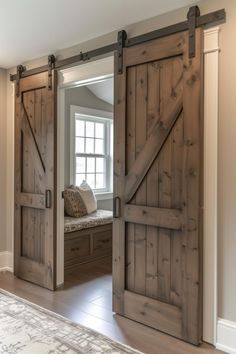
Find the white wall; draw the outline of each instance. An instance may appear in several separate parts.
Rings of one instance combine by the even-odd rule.
[[[219,317],[236,322],[236,281],[235,277],[236,261],[236,171],[236,165],[234,158],[236,147],[236,95],[235,91],[236,75],[235,62],[236,64],[236,47],[234,44],[234,38],[236,38],[236,0],[202,0],[198,2],[202,13],[213,11],[221,8],[225,8],[227,13],[227,23],[221,26],[220,43],[221,51],[220,56],[219,79],[220,92],[219,105],[219,176],[218,180],[219,202],[219,218],[218,222],[219,250],[219,262],[218,266],[219,272],[218,276],[219,280],[218,299],[219,297]],[[181,21],[186,19],[187,7],[140,23],[131,25],[126,29],[130,37]],[[8,194],[12,201],[12,196],[13,187],[11,178],[13,162],[12,158],[13,138],[13,118],[11,113],[12,107],[11,95],[9,90],[8,97],[8,110],[9,114],[7,118],[7,154],[8,158],[7,163],[8,168],[7,173],[10,178],[7,178]],[[64,50],[57,53],[61,58],[76,54],[81,50],[84,51],[110,43],[116,40],[117,32],[113,32],[107,35],[69,49]],[[12,232],[11,234],[12,226],[10,224],[8,231],[7,246],[11,250]],[[46,62],[46,58],[30,63],[28,67],[33,67]],[[12,221],[11,217],[9,212],[8,220]],[[8,205],[12,207],[12,202]],[[0,229],[2,230],[2,223]]]

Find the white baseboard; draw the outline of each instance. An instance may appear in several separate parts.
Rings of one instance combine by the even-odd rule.
[[[8,271],[13,272],[13,257],[12,252],[4,251],[6,252],[0,252],[0,272],[3,271]]]
[[[236,354],[236,323],[223,319],[218,319],[217,328],[217,339],[216,348],[230,354]]]

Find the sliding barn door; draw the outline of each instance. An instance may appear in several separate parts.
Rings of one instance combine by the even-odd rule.
[[[56,96],[55,77],[55,73],[52,74],[52,88],[48,89],[48,73],[46,72],[29,77],[20,79],[19,86],[19,91],[15,98],[16,102],[15,111],[15,210],[14,265],[15,275],[21,278],[53,290],[55,286],[55,274],[56,230],[55,226],[56,204],[55,206],[56,182],[55,174],[56,166],[55,160],[56,129],[55,106]]]
[[[123,65],[123,73],[116,75],[114,185],[115,208],[113,256],[113,300],[114,312],[195,344],[199,343],[201,336],[201,285],[202,281],[201,266],[202,208],[202,99],[202,32],[199,28],[196,32],[196,56],[189,60],[189,34],[184,32],[124,49]]]

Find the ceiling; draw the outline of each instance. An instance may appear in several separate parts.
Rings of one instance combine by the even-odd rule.
[[[113,104],[114,90],[114,82],[113,78],[111,78],[105,80],[88,85],[87,86],[88,89],[96,96],[100,99],[110,104]]]
[[[193,0],[81,0],[0,0],[0,67],[8,68],[32,59],[40,57],[91,39],[112,31],[120,29],[128,25],[193,3]]]

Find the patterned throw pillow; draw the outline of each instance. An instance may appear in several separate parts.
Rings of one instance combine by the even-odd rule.
[[[79,190],[76,188],[71,188],[72,186],[64,190],[64,201],[65,215],[78,218],[87,215],[87,210],[84,202]]]

